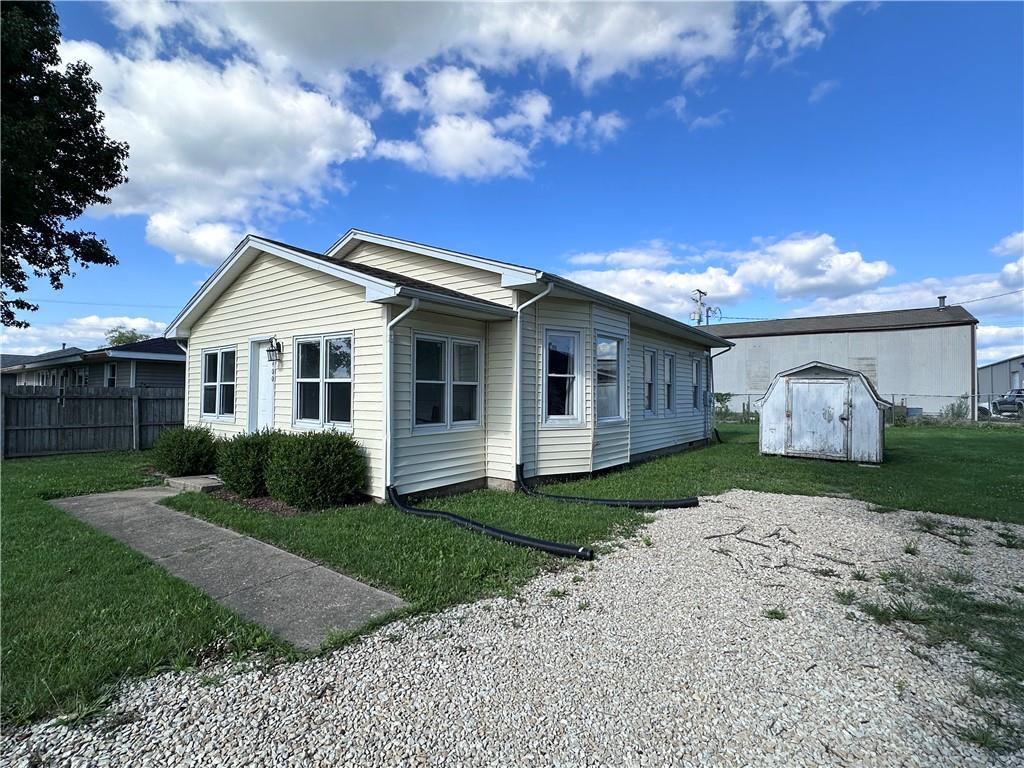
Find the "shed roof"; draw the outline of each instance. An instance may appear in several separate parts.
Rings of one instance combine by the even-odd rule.
[[[948,306],[943,308],[935,307],[786,319],[718,324],[709,326],[715,334],[730,339],[739,338],[843,332],[863,332],[883,330],[895,330],[976,324],[978,320],[968,311],[960,306]]]
[[[812,361],[783,371],[776,374],[768,391],[758,402],[763,402],[774,387],[775,381],[802,373],[814,368],[819,368],[862,380],[877,403],[890,407],[894,404],[882,398],[873,383],[863,372],[820,361]]]

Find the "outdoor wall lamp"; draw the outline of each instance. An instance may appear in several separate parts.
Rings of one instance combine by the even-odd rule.
[[[280,341],[273,337],[272,336],[267,351],[267,358],[269,362],[276,363],[280,361],[282,352],[282,346]]]

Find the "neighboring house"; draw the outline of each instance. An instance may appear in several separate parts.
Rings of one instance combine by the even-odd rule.
[[[1024,355],[1020,355],[978,367],[977,372],[977,391],[980,404],[985,404],[1012,389],[1024,388]]]
[[[187,424],[206,424],[222,436],[269,427],[293,431],[332,428],[352,433],[367,452],[370,495],[382,499],[391,484],[402,494],[452,486],[512,487],[518,461],[528,476],[580,473],[618,465],[661,451],[705,443],[711,431],[710,349],[730,346],[714,335],[539,270],[378,235],[352,230],[323,254],[248,235],[172,322],[164,335],[188,341]]]
[[[776,374],[814,360],[858,371],[865,375],[883,398],[933,415],[967,395],[973,408],[976,398],[975,349],[976,318],[960,306],[946,306],[942,296],[938,306],[929,308],[711,325],[708,329],[736,345],[730,352],[715,359],[715,391],[734,394],[729,407],[736,411],[749,401],[751,405],[766,392]]]
[[[35,356],[31,355],[11,354],[0,354],[0,386],[15,385],[17,378],[17,373],[1,373],[4,369],[29,362]]]
[[[72,347],[35,356],[26,362],[2,368],[3,377],[15,376],[15,384],[64,387],[183,387],[185,379],[185,352],[171,339],[155,338],[142,341],[88,351]]]

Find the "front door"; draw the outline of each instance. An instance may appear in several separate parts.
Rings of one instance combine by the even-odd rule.
[[[250,366],[250,385],[253,389],[253,396],[250,401],[254,404],[254,417],[251,421],[252,428],[256,430],[274,428],[274,364],[268,360],[267,351],[270,345],[269,340],[252,345],[254,358]]]
[[[842,459],[847,458],[848,420],[847,406],[848,396],[848,381],[832,379],[790,379],[787,383],[787,414],[786,453],[811,457]]]

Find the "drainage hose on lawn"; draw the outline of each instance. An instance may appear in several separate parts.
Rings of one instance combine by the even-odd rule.
[[[570,502],[593,504],[612,507],[622,507],[638,509],[668,509],[697,507],[699,502],[697,497],[689,497],[678,499],[646,500],[628,499],[607,499],[550,494],[539,491],[527,484],[523,474],[523,465],[519,464],[516,471],[517,483],[520,490],[529,495]]]
[[[556,556],[577,558],[583,560],[594,560],[594,553],[591,548],[553,542],[522,535],[496,528],[474,520],[451,513],[411,506],[405,503],[394,487],[387,488],[388,499],[395,507],[404,512],[421,517],[432,519],[442,519],[457,525],[507,543],[539,550]]]

